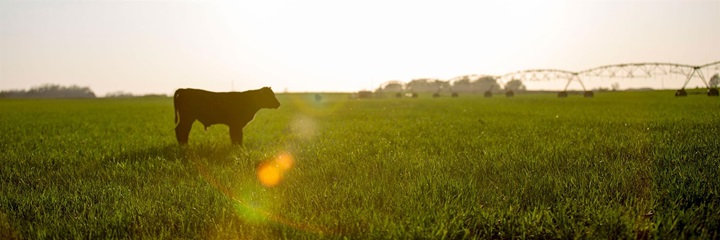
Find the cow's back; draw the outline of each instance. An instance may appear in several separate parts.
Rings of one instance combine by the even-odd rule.
[[[259,108],[255,103],[255,92],[251,91],[241,92],[214,92],[197,89],[178,89],[174,95],[176,108],[181,118],[184,116],[193,120],[197,119],[206,126],[217,124],[225,124],[229,125],[237,123],[243,123],[243,125],[252,119]]]

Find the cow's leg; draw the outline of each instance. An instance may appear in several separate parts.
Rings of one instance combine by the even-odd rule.
[[[242,145],[243,135],[243,127],[234,125],[235,126],[230,126],[229,131],[232,143],[233,144],[238,145]]]
[[[177,125],[175,128],[176,136],[177,140],[180,145],[186,145],[188,142],[189,134],[192,127],[192,123],[195,121],[185,121],[181,120]]]

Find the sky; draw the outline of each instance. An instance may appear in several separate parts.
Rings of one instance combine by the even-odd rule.
[[[448,79],[467,74],[499,75],[526,69],[550,68],[579,71],[603,65],[640,62],[664,62],[699,65],[720,61],[720,0],[578,0],[573,1],[507,0],[490,1],[486,0],[375,0],[353,1],[316,0],[214,1],[130,1],[0,0],[0,90],[25,89],[47,83],[88,86],[98,95],[119,91],[146,94],[152,93],[171,94],[177,88],[199,88],[214,91],[240,91],[268,86],[277,92],[321,91],[326,92],[372,90],[390,80],[408,81],[418,78]],[[650,87],[659,87],[657,81],[645,81]],[[626,80],[617,80],[623,88]]]

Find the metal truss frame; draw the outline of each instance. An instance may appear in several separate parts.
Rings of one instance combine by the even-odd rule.
[[[528,81],[546,81],[566,78],[567,82],[563,91],[566,91],[569,85],[574,81],[578,82],[582,87],[584,91],[587,91],[581,77],[629,78],[644,77],[649,77],[675,74],[687,77],[682,88],[683,90],[692,78],[696,75],[702,80],[706,87],[711,88],[703,71],[712,72],[720,72],[720,61],[715,62],[697,66],[683,64],[650,62],[646,63],[634,63],[606,65],[577,72],[555,69],[532,69],[519,71],[506,74],[497,77],[503,84],[513,79]]]

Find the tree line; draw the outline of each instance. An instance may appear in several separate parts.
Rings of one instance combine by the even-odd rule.
[[[0,91],[0,98],[95,98],[99,97],[88,87],[83,87],[75,85],[68,86],[64,86],[56,84],[44,84],[44,85],[33,87],[27,90],[10,90]],[[121,91],[107,92],[104,98],[121,98],[144,97],[168,97],[164,94],[155,94],[135,95],[129,92]]]
[[[440,92],[465,93],[488,92],[486,91],[498,92],[503,90],[508,91],[522,91],[526,90],[526,86],[520,80],[514,79],[505,84],[505,86],[501,86],[493,76],[477,76],[467,75],[451,80],[445,81],[437,79],[427,78],[414,79],[407,83],[405,83],[398,81],[390,81],[376,89],[376,92],[385,92],[389,93],[404,92],[418,93],[423,92],[431,92],[435,93]]]
[[[55,84],[44,84],[44,85],[33,87],[27,90],[12,90],[0,91],[0,98],[96,98],[95,93],[88,87],[83,87],[75,85],[67,86],[63,86]]]

